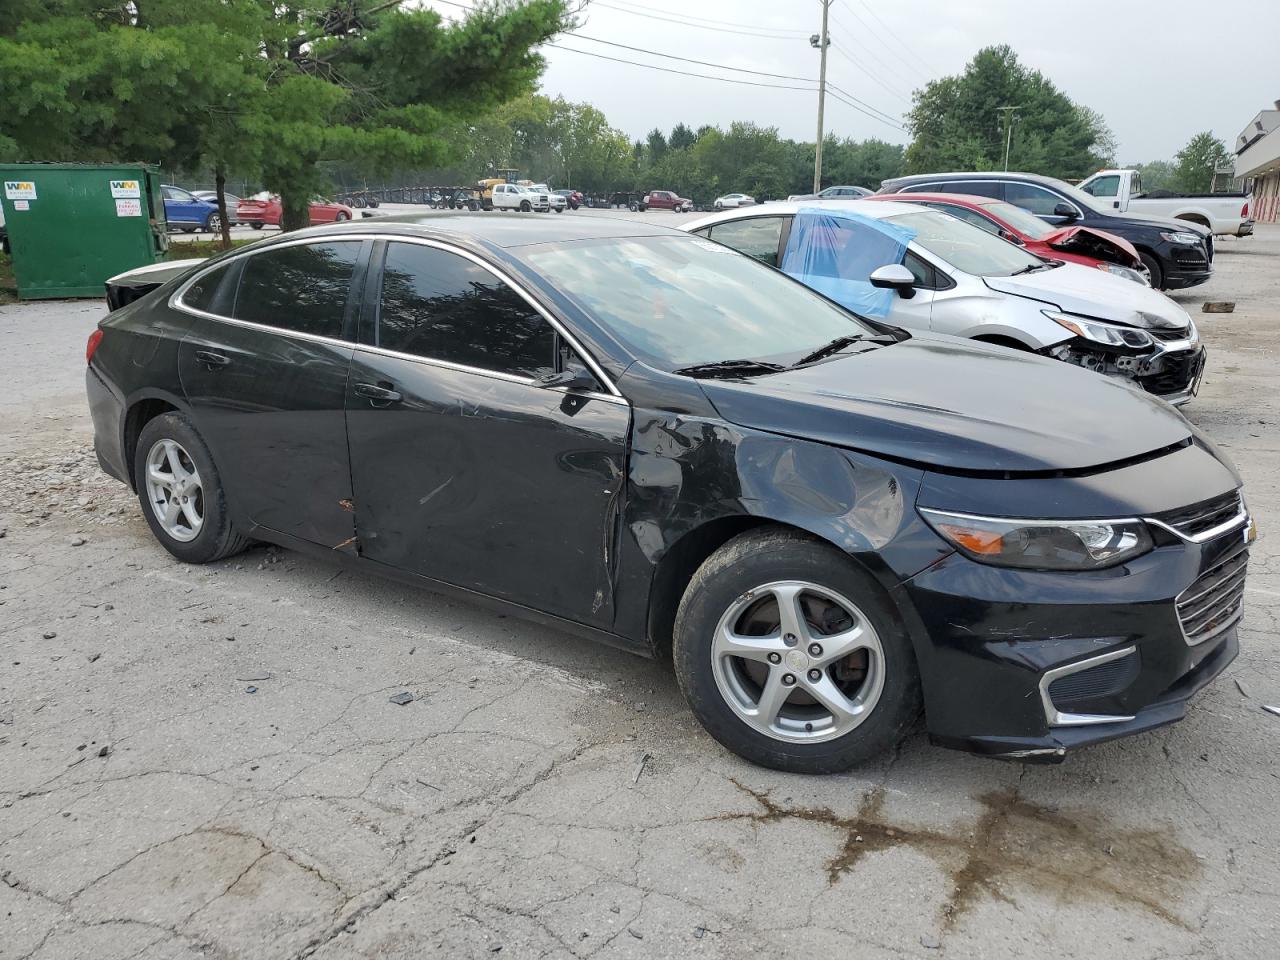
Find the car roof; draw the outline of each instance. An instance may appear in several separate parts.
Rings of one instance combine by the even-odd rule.
[[[997,171],[966,171],[962,172],[947,172],[910,175],[887,179],[883,182],[882,187],[898,186],[904,184],[926,182],[937,180],[1009,180],[1050,184],[1057,184],[1061,182],[1055,178],[1037,174],[1017,172]]]
[[[502,248],[508,248],[533,244],[644,236],[685,236],[684,232],[673,228],[619,217],[558,217],[553,220],[519,213],[489,212],[434,211],[397,215],[367,217],[343,223],[310,228],[284,234],[280,239],[295,239],[337,233],[389,233],[468,242]]]
[[[855,212],[872,219],[887,219],[909,213],[919,212],[922,208],[916,203],[899,199],[879,201],[869,204],[865,202],[868,198],[835,198],[818,201],[771,201],[751,207],[749,213],[733,210],[715,214],[681,225],[681,230],[691,230],[729,220],[784,215],[793,215],[803,210],[831,210]]]
[[[948,202],[970,207],[987,206],[1006,202],[997,198],[952,192],[913,192],[908,195],[912,198],[911,202]],[[880,194],[872,197],[864,198],[874,200],[878,203],[885,202],[902,202],[899,194]]]

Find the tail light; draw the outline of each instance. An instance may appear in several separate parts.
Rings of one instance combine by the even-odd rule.
[[[104,333],[103,329],[95,329],[89,336],[86,347],[86,364],[90,363],[95,352],[103,339]]]
[[[1242,219],[1247,219],[1249,215],[1249,202],[1246,200],[1242,206],[1240,215]]]

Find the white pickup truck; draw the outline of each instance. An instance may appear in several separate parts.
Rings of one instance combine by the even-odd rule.
[[[1144,193],[1139,171],[1128,169],[1103,169],[1080,183],[1079,188],[1118,211],[1144,217],[1159,217],[1184,220],[1206,226],[1216,235],[1248,236],[1252,234],[1254,227],[1249,196],[1241,192],[1211,194],[1183,195],[1157,190],[1153,196]]]

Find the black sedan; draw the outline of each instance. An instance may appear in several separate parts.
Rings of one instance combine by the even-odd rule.
[[[1172,408],[1125,385],[1048,358],[866,322],[769,267],[702,238],[626,220],[543,221],[441,214],[333,225],[258,243],[193,268],[108,316],[90,338],[87,380],[99,459],[106,472],[135,488],[153,534],[175,557],[198,564],[225,558],[256,539],[339,559],[413,583],[456,592],[644,654],[671,659],[690,706],[714,738],[749,760],[793,772],[835,771],[894,747],[922,712],[936,742],[1006,757],[1059,759],[1067,748],[1149,729],[1181,718],[1187,701],[1235,657],[1251,524],[1234,467]]]

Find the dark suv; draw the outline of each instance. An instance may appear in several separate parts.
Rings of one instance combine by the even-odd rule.
[[[1143,218],[1110,212],[1099,206],[1096,199],[1062,180],[1033,174],[1001,172],[972,172],[916,175],[884,180],[878,194],[941,192],[993,197],[1026,209],[1049,223],[1101,229],[1122,237],[1133,245],[1150,273],[1152,286],[1164,290],[1186,288],[1206,282],[1211,277],[1213,252],[1212,234],[1206,229],[1185,221],[1156,218]]]

